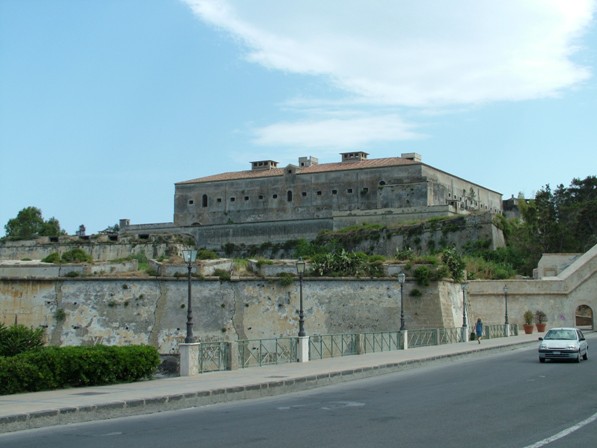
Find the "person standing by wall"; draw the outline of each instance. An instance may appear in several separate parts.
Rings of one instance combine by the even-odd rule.
[[[481,343],[481,339],[483,335],[483,324],[481,318],[478,318],[475,327],[475,331],[478,343],[480,344]]]

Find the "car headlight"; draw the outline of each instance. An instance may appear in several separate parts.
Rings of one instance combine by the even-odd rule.
[[[542,349],[546,349],[547,347],[548,346],[544,343],[541,343],[539,348]]]
[[[578,350],[579,347],[578,344],[569,344],[568,347],[568,349],[574,350]]]

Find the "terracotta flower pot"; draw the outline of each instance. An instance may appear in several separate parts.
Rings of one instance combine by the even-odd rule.
[[[536,325],[538,333],[539,332],[545,332],[546,327],[546,323],[537,323]]]
[[[525,333],[526,334],[531,334],[533,333],[534,325],[530,324],[525,324],[523,325]]]

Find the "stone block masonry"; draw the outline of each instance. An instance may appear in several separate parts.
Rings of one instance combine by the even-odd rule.
[[[186,325],[187,278],[77,278],[39,279],[0,277],[0,321],[8,325],[16,322],[29,326],[46,328],[48,342],[54,345],[80,345],[100,343],[112,345],[149,344],[157,347],[162,354],[177,353],[179,344],[184,341]],[[257,339],[298,335],[299,282],[284,284],[278,277],[223,280],[212,278],[192,279],[194,334],[202,341]],[[538,280],[524,279],[492,281],[470,281],[467,295],[469,324],[479,316],[488,324],[502,324],[504,317],[504,284],[508,286],[509,323],[522,325],[524,310],[543,310],[548,318],[548,326],[575,326],[576,310],[581,306],[597,310],[597,245],[555,277]],[[307,335],[396,331],[400,324],[400,288],[395,278],[367,279],[343,278],[305,278],[303,289],[306,331]],[[412,278],[408,278],[404,288],[404,312],[407,329],[444,327],[453,328],[462,326],[463,296],[460,284],[444,281],[425,287],[417,286]],[[410,295],[415,287],[421,294]]]

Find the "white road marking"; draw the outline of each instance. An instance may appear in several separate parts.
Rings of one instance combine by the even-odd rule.
[[[544,446],[550,443],[565,437],[570,434],[592,422],[597,420],[597,412],[590,417],[550,437],[537,442],[524,448],[539,448]]]

